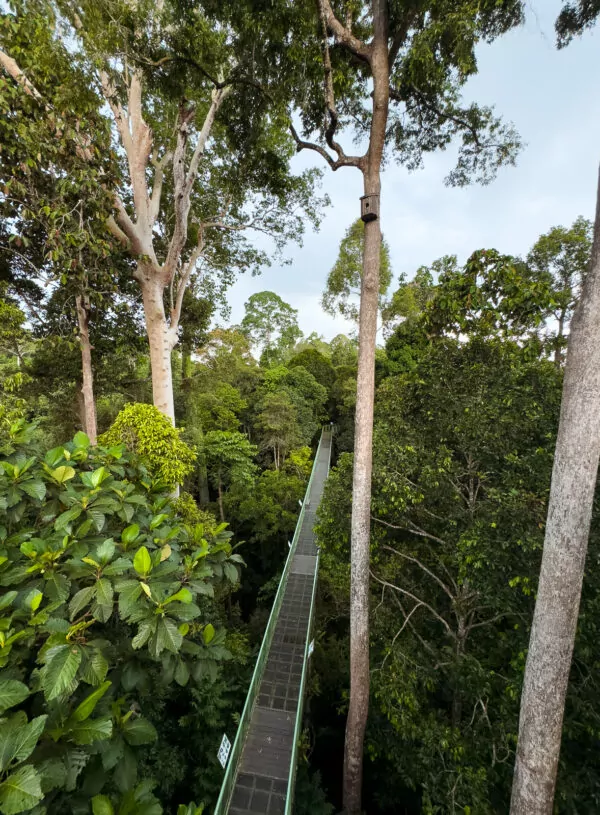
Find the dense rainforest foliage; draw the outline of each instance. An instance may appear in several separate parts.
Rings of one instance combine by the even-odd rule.
[[[202,815],[214,810],[224,774],[216,753],[224,733],[233,740],[325,424],[334,427],[332,467],[318,512],[319,591],[294,807],[296,815],[359,815],[502,815],[516,815],[579,815],[600,811],[599,700],[600,531],[595,488],[600,436],[586,412],[600,422],[600,365],[593,356],[600,324],[600,219],[552,227],[520,258],[508,246],[477,248],[463,264],[452,254],[407,273],[395,268],[380,226],[380,177],[385,158],[417,170],[426,154],[458,143],[449,185],[488,181],[522,149],[518,134],[488,107],[462,101],[461,88],[478,70],[475,47],[507,33],[523,21],[522,1],[264,3],[94,0],[10,0],[0,10],[0,815]],[[364,176],[363,217],[347,225],[334,266],[324,272],[323,311],[348,320],[348,334],[303,336],[296,309],[273,290],[251,294],[238,325],[229,320],[228,292],[238,275],[286,262],[285,247],[319,226],[329,203],[318,168],[295,170],[294,154],[318,155],[332,170],[351,166]],[[595,22],[599,2],[566,3],[556,23],[560,48]],[[557,659],[546,603],[563,605],[556,621]],[[347,155],[340,140],[351,132],[364,155]],[[588,471],[589,508],[574,476]],[[536,800],[535,774],[544,795],[535,811],[521,802]],[[565,689],[577,632],[563,718],[560,682]],[[561,483],[571,489],[570,505],[561,504]],[[538,736],[548,721],[549,746]]]

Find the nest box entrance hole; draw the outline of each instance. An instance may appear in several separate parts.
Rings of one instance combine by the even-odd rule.
[[[379,217],[379,194],[373,194],[371,195],[367,195],[361,196],[361,218],[364,223],[375,220]]]

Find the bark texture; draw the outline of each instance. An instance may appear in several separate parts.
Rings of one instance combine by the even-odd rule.
[[[382,239],[380,223],[378,219],[365,223],[363,266],[359,327],[359,342],[351,530],[350,656],[350,696],[345,743],[343,793],[344,808],[348,815],[355,815],[361,811],[362,773],[364,737],[368,714],[370,685],[369,654],[369,606],[370,520],[376,336],[377,326],[381,243]],[[388,23],[386,0],[373,0],[374,37],[370,56],[373,81],[373,111],[369,146],[364,171],[364,191],[366,195],[380,195],[380,174],[389,104]]]
[[[83,417],[84,431],[88,436],[92,445],[97,445],[97,426],[93,379],[92,357],[91,353],[92,349],[89,334],[89,298],[79,294],[76,298],[76,305],[81,353],[82,363],[82,386],[81,391],[83,406]]]
[[[174,345],[171,338],[171,332],[166,318],[163,299],[163,285],[152,275],[145,277],[141,275],[141,284],[144,312],[149,345],[152,380],[153,404],[175,424],[174,402],[171,360],[171,352]]]
[[[600,451],[600,188],[599,184],[592,258],[572,325],[567,355],[559,428],[554,462],[541,570],[522,693],[518,744],[510,813],[514,815],[552,815],[565,701],[576,630]]]

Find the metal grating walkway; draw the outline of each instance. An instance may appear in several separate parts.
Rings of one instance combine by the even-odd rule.
[[[300,526],[297,530],[286,582],[263,672],[257,689],[246,738],[241,753],[230,800],[222,811],[235,815],[283,815],[291,810],[291,802],[287,801],[288,792],[293,789],[295,774],[295,744],[298,722],[302,712],[303,670],[309,633],[318,559],[313,530],[329,467],[331,448],[331,429],[323,431],[303,509]]]

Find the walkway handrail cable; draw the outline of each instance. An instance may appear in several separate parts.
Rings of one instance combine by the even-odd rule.
[[[246,738],[258,689],[261,681],[284,595],[287,581],[304,519],[306,499],[310,497],[310,491],[316,469],[322,442],[326,427],[321,433],[303,503],[300,511],[291,546],[289,550],[261,645],[232,748],[224,776],[219,797],[213,815],[227,815],[239,763]],[[302,675],[302,689],[304,688],[306,664],[306,651]],[[295,771],[295,765],[291,768],[290,781]],[[292,761],[293,763],[297,748],[295,743]],[[286,813],[291,812],[287,807],[289,799],[289,793],[286,805]],[[313,587],[313,604],[314,602],[314,585]]]

